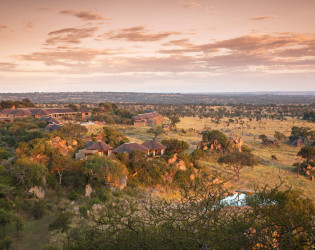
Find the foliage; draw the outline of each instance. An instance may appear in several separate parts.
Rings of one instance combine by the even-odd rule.
[[[46,172],[47,171],[45,167],[46,166],[41,165],[26,158],[21,158],[16,160],[16,161],[13,165],[11,170],[11,174],[14,179],[14,182],[16,186],[20,186],[27,190],[34,186],[37,186],[42,184],[42,177]]]
[[[113,147],[113,148],[117,147],[122,144],[129,142],[128,138],[120,132],[119,131],[109,127],[103,127],[103,138],[104,142]]]
[[[150,128],[147,132],[153,135],[155,137],[152,139],[156,140],[158,136],[159,136],[165,133],[162,127],[160,126],[157,126]]]
[[[289,138],[290,141],[292,142],[296,139],[300,137],[307,139],[315,140],[315,130],[311,130],[310,128],[306,127],[302,127],[293,126],[291,129],[291,134]]]
[[[261,134],[260,136],[259,134],[259,139],[261,139],[263,144],[267,144],[268,138],[265,134]]]
[[[4,159],[6,160],[10,158],[10,157],[13,155],[4,148],[0,148],[0,161]]]
[[[189,148],[189,144],[186,142],[182,140],[174,139],[163,139],[161,143],[167,147],[166,152],[170,154],[175,153],[181,153],[185,151]]]
[[[168,117],[170,120],[170,124],[172,128],[175,128],[176,127],[176,123],[177,125],[180,121],[180,120],[179,116],[175,115],[168,115]]]
[[[72,138],[70,139],[76,138],[80,138],[86,134],[88,132],[86,127],[78,124],[65,124],[59,129],[54,131],[53,135],[54,137],[58,136],[62,138]]]
[[[86,161],[83,168],[83,172],[87,179],[89,183],[93,184],[93,185],[97,186],[101,184],[115,183],[118,180],[125,174],[127,174],[127,170],[125,166],[119,162],[108,158],[104,156],[102,157],[89,157]]]
[[[286,139],[287,137],[282,133],[278,131],[275,131],[274,137],[280,141],[282,141]]]
[[[151,187],[159,184],[163,184],[165,183],[164,176],[170,171],[170,167],[164,159],[162,159],[157,158],[149,161],[143,160],[138,162],[138,164],[134,166],[133,171],[134,171],[136,175],[135,176],[139,181],[141,183],[146,186]]]
[[[237,176],[238,180],[240,179],[240,170],[247,166],[251,166],[252,167],[258,163],[257,157],[250,153],[246,152],[239,152],[235,151],[228,154],[226,154],[222,156],[218,159],[218,163],[221,164],[225,165],[227,169],[232,170],[234,171]]]
[[[197,149],[193,151],[191,155],[193,159],[194,163],[195,162],[205,157],[205,152],[201,149]]]
[[[207,143],[212,144],[215,142],[217,142],[221,144],[225,149],[227,148],[229,144],[229,140],[227,136],[222,132],[218,130],[214,130],[208,131],[210,130],[206,130],[202,132],[202,141]]]
[[[68,231],[70,227],[71,222],[74,215],[72,213],[68,212],[59,212],[56,216],[54,221],[49,224],[49,230],[55,230],[63,232],[61,233]]]
[[[33,205],[33,208],[32,213],[35,219],[39,219],[43,218],[43,217],[46,212],[46,205],[44,201],[42,200],[38,200],[38,201],[36,200]]]
[[[253,249],[261,248],[268,249],[303,249],[311,248],[315,235],[313,228],[314,206],[310,200],[302,198],[300,194],[292,190],[280,191],[276,188],[257,190],[254,196],[247,198],[247,206],[242,208],[225,206],[221,201],[226,190],[221,187],[223,183],[215,184],[206,183],[199,180],[181,189],[181,195],[179,199],[169,201],[161,199],[143,199],[141,204],[131,199],[117,200],[106,205],[103,212],[95,221],[94,225],[81,225],[70,230],[64,241],[63,249],[138,249]]]
[[[302,157],[303,158],[307,160],[308,163],[311,160],[315,160],[315,147],[313,146],[305,146],[301,148],[297,155]]]

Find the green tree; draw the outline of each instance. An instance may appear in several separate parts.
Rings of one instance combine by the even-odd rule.
[[[104,157],[89,157],[86,161],[84,165],[83,172],[87,178],[89,183],[90,183],[96,186],[112,183],[114,183],[119,180],[122,176],[127,174],[128,172],[125,166],[118,161],[112,160],[107,157],[103,156]]]
[[[222,132],[218,130],[214,130],[208,131],[210,130],[206,130],[202,132],[202,141],[211,144],[213,144],[215,141],[221,144],[225,150],[227,148],[229,144],[229,140],[227,136]]]
[[[239,181],[240,177],[240,170],[247,166],[249,166],[253,167],[253,166],[258,164],[258,162],[257,157],[250,153],[246,152],[240,152],[234,151],[234,152],[227,154],[224,155],[219,158],[218,161],[219,164],[225,165],[228,170],[232,170],[236,175]]]
[[[306,127],[302,127],[293,126],[291,129],[291,134],[289,138],[289,139],[291,142],[300,137],[310,140],[314,140],[315,138],[315,130],[311,130],[310,128]]]
[[[83,136],[88,132],[86,127],[82,126],[78,124],[68,124],[64,125],[59,129],[55,131],[53,135],[55,136],[59,136],[62,138],[79,138]]]
[[[11,174],[14,179],[15,183],[15,185],[20,186],[21,186],[26,190],[27,190],[34,186],[41,185],[42,183],[42,178],[45,174],[47,170],[46,167],[32,161],[26,158],[21,158],[16,160],[16,161],[13,165],[11,170]]]
[[[104,142],[113,147],[113,148],[117,147],[122,144],[129,142],[128,138],[123,134],[119,131],[115,129],[108,127],[103,127],[103,138]]]
[[[158,136],[159,136],[165,133],[162,127],[160,126],[157,126],[150,128],[147,132],[153,135],[155,137],[152,139],[156,140]]]
[[[55,216],[55,220],[49,224],[49,230],[55,230],[63,232],[61,233],[67,232],[70,228],[71,222],[74,215],[70,212],[60,212]]]
[[[302,158],[306,159],[307,162],[310,162],[310,160],[315,160],[315,147],[313,146],[305,146],[301,148],[297,155],[302,157]]]
[[[278,131],[275,131],[274,137],[280,141],[282,141],[286,139],[287,137],[282,133]]]
[[[174,139],[163,139],[161,143],[167,147],[166,152],[170,153],[170,154],[174,153],[178,153],[179,154],[185,151],[189,148],[189,144],[186,142],[182,140]]]
[[[176,123],[177,125],[180,121],[180,120],[179,116],[175,115],[171,115],[167,117],[170,119],[170,124],[172,129],[174,129],[176,127]]]

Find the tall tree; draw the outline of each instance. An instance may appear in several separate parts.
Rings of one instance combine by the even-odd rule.
[[[250,153],[246,152],[239,152],[235,151],[233,152],[222,156],[218,159],[218,163],[227,166],[225,167],[229,170],[230,170],[234,171],[239,181],[240,177],[240,170],[247,166],[251,166],[252,167],[258,163],[257,157]]]

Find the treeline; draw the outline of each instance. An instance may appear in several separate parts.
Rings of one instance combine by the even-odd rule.
[[[294,105],[299,104],[311,104],[315,102],[315,98],[314,95],[301,93],[296,95],[267,94],[235,93],[221,93],[215,94],[211,93],[201,94],[162,93],[145,93],[123,92],[62,92],[56,93],[41,92],[37,93],[0,93],[0,100],[8,99],[19,100],[27,98],[36,103],[69,103],[67,102],[76,103],[98,103],[102,102],[123,103],[154,103],[158,104],[162,103],[177,104],[197,104],[201,103],[215,105],[242,104],[240,103],[253,104],[257,104],[261,105],[266,104],[290,104]]]
[[[260,119],[264,118],[271,119],[283,120],[287,117],[297,118],[312,121],[315,119],[314,114],[315,104],[305,105],[263,105],[241,104],[231,105],[233,104],[223,105],[193,104],[149,104],[141,103],[127,104],[121,103],[117,105],[124,109],[130,110],[134,112],[145,112],[154,110],[163,115],[169,116],[170,115],[177,115],[183,117],[194,117],[220,119],[225,117],[228,118],[236,118]]]
[[[6,100],[2,100],[0,103],[0,110],[5,109],[11,109],[12,107],[19,108],[33,108],[37,106],[27,98],[20,101]]]

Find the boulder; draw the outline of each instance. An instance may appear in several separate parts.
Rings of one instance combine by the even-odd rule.
[[[101,204],[93,204],[92,209],[93,213],[97,213],[98,212],[103,208]]]
[[[181,160],[178,160],[176,164],[174,166],[180,170],[184,171],[188,170],[187,169],[185,162]]]
[[[127,186],[127,179],[128,179],[127,175],[123,175],[119,180],[117,187],[117,188],[122,190],[123,189]]]
[[[30,194],[34,194],[37,198],[42,199],[45,197],[45,192],[43,188],[44,187],[38,186],[34,186],[36,187],[32,187],[29,191]]]
[[[168,160],[168,164],[171,164],[177,161],[177,154],[174,154],[174,156]]]
[[[85,197],[90,197],[90,196],[93,191],[92,187],[88,184],[85,186]]]

